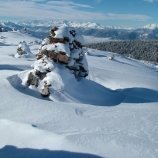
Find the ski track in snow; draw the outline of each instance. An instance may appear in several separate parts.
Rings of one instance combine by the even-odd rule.
[[[35,157],[44,158],[46,154],[48,158],[52,157],[96,157],[119,158],[157,158],[158,152],[158,73],[155,68],[131,59],[125,58],[119,55],[114,54],[114,60],[107,59],[113,53],[93,50],[89,50],[91,54],[87,55],[90,72],[89,79],[105,87],[106,91],[105,97],[111,97],[111,100],[105,99],[109,102],[114,102],[109,106],[105,106],[85,104],[76,101],[70,103],[54,102],[48,99],[44,99],[38,94],[19,85],[20,83],[17,78],[17,74],[25,70],[31,69],[30,65],[34,62],[34,58],[25,58],[15,59],[12,55],[16,53],[17,46],[20,41],[32,42],[37,39],[24,34],[13,32],[1,33],[5,38],[0,40],[0,124],[0,158],[16,158],[25,156],[30,158]],[[35,54],[39,45],[31,45],[30,47],[34,54]],[[65,94],[65,96],[71,100],[71,96]],[[89,90],[89,97],[90,97],[91,93]]]

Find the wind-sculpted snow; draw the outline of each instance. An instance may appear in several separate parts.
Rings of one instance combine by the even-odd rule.
[[[57,90],[58,91],[53,90],[52,95],[50,95],[50,99],[57,102],[62,101],[62,102],[73,103],[79,103],[96,105],[105,106],[112,106],[120,104],[125,98],[125,97],[122,92],[117,91],[113,91],[104,87],[101,85],[89,80],[85,79],[81,81],[76,81],[76,79],[72,77],[70,78],[69,76],[67,77],[64,75],[64,80],[65,78],[63,85],[64,83],[64,90],[61,89],[61,91]],[[34,97],[42,99],[42,98],[35,89],[28,89],[20,83],[22,83],[23,75],[25,74],[21,74],[18,76],[15,75],[10,77],[9,76],[8,80],[13,87],[17,90],[23,93],[31,96]],[[59,84],[57,82],[56,80],[56,84]],[[60,73],[63,74],[61,73],[65,74],[63,72]],[[54,86],[58,86],[60,85],[56,85]]]
[[[58,91],[59,87],[57,87],[57,91],[53,91],[52,95],[49,97],[54,101],[60,102],[59,101],[59,100],[63,102],[75,103],[79,103],[95,105],[106,106],[113,106],[118,105],[122,103],[143,103],[158,102],[158,91],[146,88],[138,87],[121,89],[113,90],[111,90],[102,86],[102,85],[98,84],[93,81],[85,79],[79,82],[77,81],[73,78],[66,78],[66,76],[63,71],[60,73],[64,75],[65,82],[61,84],[64,84],[64,90]],[[25,74],[20,74],[19,76],[15,75],[8,78],[8,80],[13,87],[19,91],[23,93],[37,98],[42,99],[42,97],[40,96],[36,90],[32,89],[26,89],[26,87],[21,85],[23,76]],[[59,81],[58,83],[56,82],[54,86],[60,86],[60,85]],[[50,99],[43,98],[44,99],[48,100]],[[70,83],[71,84],[66,84],[66,83]]]

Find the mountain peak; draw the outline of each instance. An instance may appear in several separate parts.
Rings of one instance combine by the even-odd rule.
[[[158,28],[158,24],[154,23],[153,24],[149,24],[144,26],[143,28],[147,29],[151,29],[152,30]]]

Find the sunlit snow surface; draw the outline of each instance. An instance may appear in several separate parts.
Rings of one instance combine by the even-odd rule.
[[[14,57],[19,42],[24,40],[28,43],[40,40],[30,36],[16,32],[8,32],[6,33],[0,33],[0,45],[0,149],[0,158],[8,158],[27,157],[32,158],[36,157],[43,158],[47,155],[48,158],[55,157],[95,157],[118,158],[157,158],[158,152],[158,67],[152,66],[108,52],[104,52],[93,50],[89,50],[87,57],[90,73],[86,81],[82,81],[83,89],[87,96],[83,96],[83,94],[78,94],[79,86],[74,90],[71,83],[66,87],[68,91],[74,92],[66,98],[72,103],[54,102],[46,98],[42,98],[38,93],[25,87],[20,84],[21,82],[18,76],[22,75],[23,71],[31,69],[30,65],[34,64],[35,58],[22,58],[18,59]],[[95,91],[99,86],[104,91],[96,97],[102,97],[102,101],[95,99]],[[36,44],[29,44],[32,53],[35,54],[39,46]],[[114,55],[114,59],[109,61],[109,57]],[[78,95],[77,100],[75,100],[73,95]],[[94,99],[96,102],[92,103]]]

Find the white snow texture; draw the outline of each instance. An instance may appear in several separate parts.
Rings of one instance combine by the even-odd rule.
[[[109,52],[105,52],[89,49],[86,56],[89,67],[89,74],[86,79],[76,80],[75,76],[71,74],[70,70],[64,68],[64,65],[57,66],[49,59],[47,59],[48,63],[46,67],[39,67],[41,60],[36,60],[34,56],[38,52],[39,44],[32,44],[38,39],[26,34],[15,32],[2,32],[0,35],[6,38],[0,38],[0,131],[0,158],[41,158],[86,157],[125,158],[157,158],[158,154],[158,70],[155,65],[151,65],[116,54]],[[27,78],[25,78],[30,71],[33,71],[31,65],[43,72],[47,69],[53,70],[47,74],[45,79],[52,85],[50,99],[42,97],[36,90],[34,86],[28,88],[22,84],[22,78],[25,85]],[[24,40],[28,43],[32,43],[29,46],[33,56],[26,58],[14,58],[19,42]],[[63,33],[58,32],[57,36],[60,38]]]

